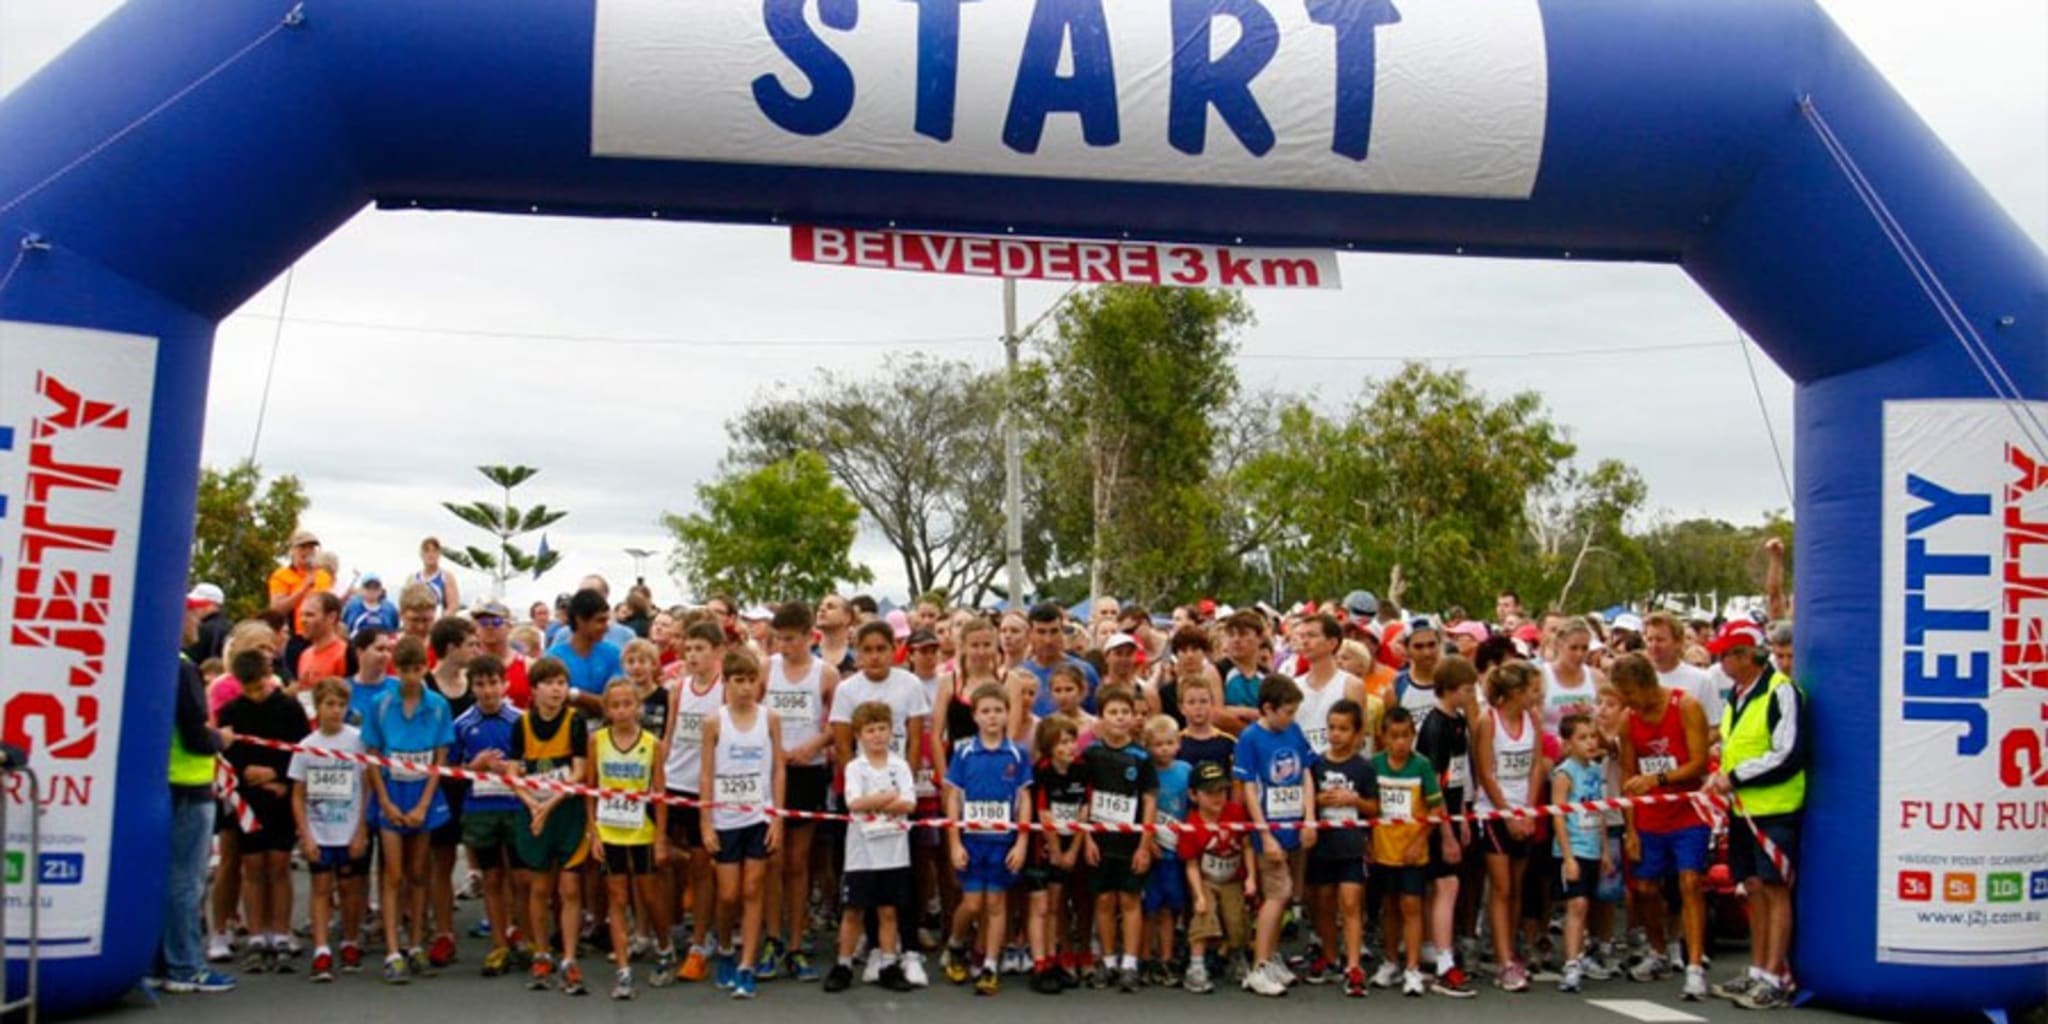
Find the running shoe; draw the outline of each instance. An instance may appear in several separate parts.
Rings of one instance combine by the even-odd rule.
[[[437,972],[426,952],[418,947],[414,947],[406,955],[409,969],[414,976],[428,977]]]
[[[721,952],[716,957],[714,977],[714,987],[722,991],[730,991],[735,987],[738,968],[736,954]]]
[[[1392,961],[1383,961],[1371,979],[1371,983],[1374,988],[1389,989],[1399,986],[1402,982],[1403,972],[1401,966]]]
[[[452,934],[444,932],[435,937],[430,945],[427,953],[428,961],[433,968],[438,969],[454,963],[458,957],[456,942]]]
[[[1566,993],[1578,993],[1582,990],[1585,974],[1583,960],[1573,960],[1566,963],[1561,979],[1557,983],[1558,991]]]
[[[994,996],[999,992],[1000,982],[998,973],[994,970],[984,967],[973,980],[976,996]]]
[[[1425,977],[1420,970],[1404,970],[1402,978],[1402,993],[1404,997],[1421,997],[1426,994],[1428,987]]]
[[[1669,971],[1669,964],[1660,956],[1653,953],[1644,956],[1628,969],[1628,975],[1631,980],[1641,983],[1651,983],[1666,977]]]
[[[1681,994],[1683,1000],[1696,1002],[1705,1000],[1710,996],[1705,967],[1697,965],[1687,966]]]
[[[707,958],[703,949],[692,946],[677,973],[677,979],[686,982],[696,982],[704,980],[708,972]]]
[[[632,970],[628,968],[618,968],[615,973],[615,982],[610,994],[611,999],[619,1001],[632,1000],[635,996],[635,984]]]
[[[1751,1010],[1771,1010],[1787,1008],[1791,1005],[1791,994],[1789,990],[1776,984],[1759,982],[1734,1001],[1740,1007]]]
[[[269,956],[269,968],[272,973],[281,974],[289,974],[295,972],[295,964],[289,955],[283,950],[273,946]]]
[[[494,947],[483,959],[481,970],[482,976],[488,978],[498,977],[506,973],[511,959],[511,952],[509,948],[503,947]]]
[[[1712,986],[1711,993],[1714,997],[1733,1001],[1737,1001],[1754,990],[1761,983],[1746,970],[1735,977]]]
[[[770,937],[763,941],[754,970],[754,975],[757,981],[769,981],[779,976],[780,968],[786,949],[784,943],[778,938]]]
[[[676,979],[677,959],[673,948],[657,950],[655,962],[648,978],[649,987],[664,988],[674,983]]]
[[[756,972],[749,968],[742,968],[736,971],[734,984],[731,993],[731,998],[738,1000],[751,1000],[758,996],[757,977]]]
[[[1197,959],[1190,964],[1182,980],[1182,986],[1186,991],[1196,994],[1209,994],[1215,990],[1206,964]]]
[[[1341,972],[1335,963],[1326,956],[1319,953],[1306,963],[1300,975],[1301,980],[1310,985],[1318,986],[1327,984],[1341,976]]]
[[[564,994],[572,996],[582,996],[588,994],[588,989],[585,984],[583,974],[578,964],[570,959],[563,964],[561,974],[562,983],[561,987]]]
[[[1275,977],[1284,985],[1292,988],[1302,980],[1286,964],[1283,958],[1276,954],[1269,962]]]
[[[241,965],[242,974],[254,975],[268,973],[271,966],[271,960],[270,951],[265,947],[252,944],[247,949]]]
[[[924,958],[921,953],[913,951],[904,954],[900,961],[902,972],[905,979],[913,988],[927,988],[930,983],[924,964]]]
[[[164,978],[162,989],[165,993],[183,994],[196,993],[213,994],[233,991],[238,983],[233,976],[206,969],[202,969],[189,974]]]
[[[948,982],[955,985],[961,985],[970,981],[970,973],[966,960],[967,952],[949,946],[943,952],[941,958],[941,972]]]
[[[230,933],[224,931],[214,933],[210,936],[205,959],[212,963],[226,963],[233,959],[232,937]]]
[[[800,982],[817,982],[820,976],[807,953],[800,948],[793,948],[785,955],[782,973]]]
[[[903,965],[899,962],[886,965],[878,972],[877,982],[879,986],[890,991],[902,993],[912,991],[915,987],[906,976]]]
[[[1066,990],[1061,981],[1057,968],[1047,966],[1033,970],[1029,986],[1035,993],[1046,995],[1060,995]]]
[[[1497,986],[1505,992],[1524,992],[1530,987],[1530,978],[1527,970],[1519,963],[1510,960],[1502,969],[1496,981]]]
[[[1089,977],[1088,986],[1091,990],[1106,990],[1115,986],[1116,980],[1115,972],[1105,960]]]
[[[1137,968],[1125,967],[1118,972],[1117,978],[1118,988],[1121,993],[1130,994],[1138,992],[1142,984]]]
[[[1430,986],[1431,992],[1443,996],[1462,999],[1474,997],[1477,993],[1463,969],[1454,966],[1447,971],[1440,972]]]
[[[341,973],[346,974],[352,974],[359,973],[362,966],[363,954],[359,945],[354,942],[343,942],[340,951]]]
[[[310,967],[310,980],[317,983],[331,982],[335,979],[334,968],[334,958],[331,952],[321,950],[315,954]]]
[[[544,991],[550,987],[555,973],[555,964],[551,954],[539,952],[534,955],[529,972],[527,988],[533,991]]]
[[[385,957],[382,979],[386,984],[397,985],[405,985],[411,981],[412,972],[406,959],[402,954],[394,952]]]
[[[1362,967],[1350,967],[1344,973],[1345,996],[1352,998],[1365,998],[1369,993],[1368,979]]]
[[[1269,960],[1254,968],[1247,976],[1242,985],[1245,990],[1261,996],[1272,997],[1286,996],[1288,987],[1274,969],[1274,962]]]
[[[824,979],[822,987],[824,992],[829,993],[841,992],[851,987],[853,980],[852,969],[846,964],[834,964]]]

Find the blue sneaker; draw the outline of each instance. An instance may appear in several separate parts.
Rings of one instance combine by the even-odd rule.
[[[206,969],[202,969],[187,975],[166,977],[161,984],[162,991],[169,993],[221,993],[233,991],[237,986],[236,977]]]
[[[807,953],[800,948],[790,950],[784,957],[783,973],[800,982],[817,982],[821,973],[813,966]]]
[[[763,940],[755,972],[758,981],[774,980],[778,975],[779,965],[785,951],[783,943],[778,939],[771,937]]]
[[[736,955],[732,953],[720,953],[716,961],[714,985],[717,989],[729,991],[735,988],[738,971]]]
[[[731,997],[736,1000],[750,1000],[757,996],[756,973],[750,969],[737,969]]]

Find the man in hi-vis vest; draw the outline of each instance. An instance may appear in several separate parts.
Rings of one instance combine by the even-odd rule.
[[[1729,867],[1746,890],[1751,928],[1752,963],[1745,974],[1715,987],[1715,994],[1752,1009],[1773,1009],[1787,1005],[1791,979],[1788,962],[1793,910],[1789,870],[1781,872],[1756,837],[1752,827],[1769,839],[1789,864],[1796,856],[1806,783],[1807,750],[1801,719],[1801,693],[1792,680],[1772,668],[1764,630],[1751,620],[1739,619],[1727,623],[1709,646],[1734,686],[1720,722],[1723,745],[1721,771],[1709,780],[1708,790],[1740,802],[1729,828]]]
[[[197,666],[181,652],[177,667],[177,690],[168,769],[172,806],[166,902],[160,944],[162,990],[173,993],[222,992],[234,989],[236,979],[210,970],[205,959],[204,925],[200,911],[207,891],[208,862],[216,809],[214,783],[216,755],[234,740],[231,730],[210,727],[204,680]],[[208,602],[188,596],[183,641],[188,646],[196,638],[198,621]]]

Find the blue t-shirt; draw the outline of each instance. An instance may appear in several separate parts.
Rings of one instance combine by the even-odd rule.
[[[605,641],[622,648],[639,636],[632,629],[614,621],[609,625]],[[550,647],[568,644],[571,630],[566,623],[557,622],[550,625],[545,640]]]
[[[1239,738],[1234,759],[1233,775],[1237,780],[1258,785],[1262,812],[1269,823],[1304,820],[1305,812],[1306,779],[1316,757],[1301,728],[1292,722],[1284,732],[1274,732],[1259,721],[1247,726]],[[1299,830],[1276,830],[1275,835],[1282,849],[1292,851],[1300,846]]]
[[[396,691],[398,684],[397,678],[388,675],[377,683],[365,684],[356,679],[350,679],[351,696],[346,718],[348,724],[361,730],[372,714],[376,705],[387,693]]]
[[[568,669],[570,687],[574,691],[596,695],[601,695],[607,683],[612,679],[624,675],[621,647],[608,640],[597,642],[587,657],[579,654],[567,640],[548,649],[547,654],[564,662]]]
[[[430,686],[424,687],[419,703],[409,718],[404,711],[404,699],[401,687],[394,682],[372,708],[361,729],[362,745],[371,752],[412,762],[430,763],[434,752],[450,746],[455,740],[452,711],[447,700]],[[429,777],[423,772],[387,767],[382,770],[386,789],[393,804],[405,810],[417,803]],[[430,805],[425,829],[431,830],[446,822],[449,813],[443,788],[437,786]],[[374,818],[382,828],[381,809],[373,800],[371,811]]]
[[[1017,742],[1004,738],[995,748],[986,747],[978,735],[955,744],[946,772],[945,786],[961,791],[964,816],[969,821],[990,818],[1014,821],[1018,793],[1031,785],[1033,776],[1030,757]],[[968,831],[963,833],[964,842],[971,845],[1006,845],[1015,841],[1015,833]],[[994,806],[999,804],[1004,808],[998,815]]]
[[[1234,662],[1224,662],[1224,702],[1225,707],[1259,708],[1259,691],[1265,677],[1264,673],[1256,671],[1246,673],[1237,668]]]
[[[496,715],[486,716],[474,705],[453,721],[455,739],[449,759],[452,764],[468,764],[486,751],[497,750],[509,763],[514,736],[521,714],[508,704],[503,704]],[[498,784],[478,782],[473,784],[464,806],[466,812],[519,811],[524,805],[510,792],[498,793]]]
[[[1190,814],[1189,787],[1193,767],[1185,761],[1178,760],[1163,768],[1155,767],[1158,780],[1155,821],[1159,828],[1158,833],[1157,854],[1161,860],[1177,860],[1179,833],[1170,826],[1185,822]]]
[[[1028,657],[1021,663],[1021,667],[1029,671],[1038,679],[1039,687],[1032,713],[1041,718],[1049,716],[1057,710],[1050,691],[1050,675],[1058,665],[1042,666],[1035,659]],[[1096,712],[1095,695],[1100,683],[1099,673],[1090,662],[1068,655],[1063,661],[1078,667],[1086,678],[1086,692],[1083,702],[1083,708],[1092,714]]]
[[[1606,778],[1603,766],[1597,762],[1581,763],[1567,757],[1557,766],[1556,773],[1565,775],[1570,783],[1570,792],[1554,794],[1553,799],[1561,803],[1575,803],[1606,799]],[[1605,835],[1604,817],[1600,811],[1575,811],[1564,814],[1572,857],[1598,861]],[[1553,853],[1562,858],[1562,835],[1553,839]]]
[[[376,608],[369,608],[359,595],[350,597],[343,610],[342,619],[347,634],[352,635],[364,627],[373,626],[395,633],[399,626],[396,604],[388,600],[380,601]]]

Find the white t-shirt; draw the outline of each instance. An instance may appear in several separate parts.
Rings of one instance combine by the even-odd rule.
[[[313,842],[319,847],[345,847],[352,843],[366,797],[362,764],[303,752],[294,752],[287,770],[287,776],[292,782],[305,784],[307,821]],[[360,754],[364,749],[359,732],[355,727],[345,726],[333,737],[316,730],[299,741],[303,747]]]
[[[1659,671],[1660,684],[1681,691],[1693,696],[1702,706],[1710,730],[1718,728],[1722,712],[1723,702],[1721,691],[1710,674],[1704,670],[1682,662],[1669,672]]]
[[[864,703],[878,700],[891,708],[893,725],[891,753],[907,759],[907,725],[914,718],[927,718],[932,712],[931,702],[924,685],[915,675],[900,669],[892,669],[888,676],[878,683],[859,671],[840,682],[835,691],[829,721],[834,724],[851,724],[854,710]]]
[[[848,824],[845,845],[844,872],[871,871],[907,868],[910,863],[907,817],[903,820],[884,822],[855,821]],[[916,785],[907,762],[899,755],[890,753],[884,766],[875,766],[865,754],[858,754],[845,769],[845,798],[849,807],[864,797],[893,790],[903,797],[912,797]]]

